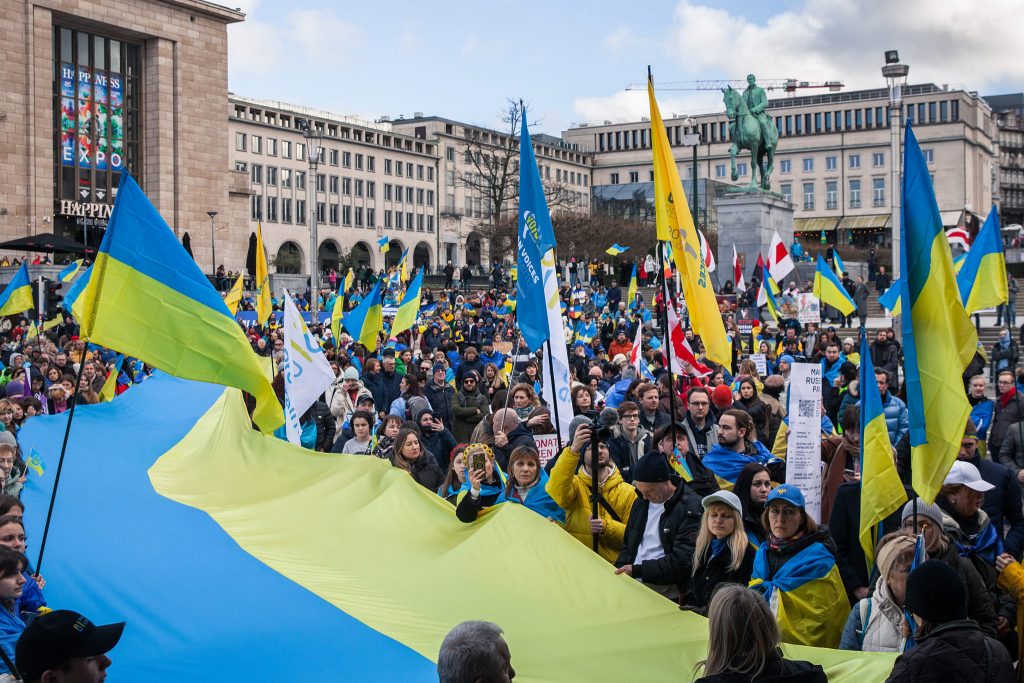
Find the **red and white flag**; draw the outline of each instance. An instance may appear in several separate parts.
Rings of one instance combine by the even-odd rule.
[[[786,247],[777,231],[776,231],[773,236],[768,255],[768,268],[773,279],[777,282],[781,283],[788,274],[793,271],[795,267],[791,257]]]
[[[638,378],[641,374],[640,365],[643,362],[642,357],[642,334],[643,326],[642,321],[638,321],[636,335],[629,359],[630,365],[636,369]]]
[[[705,266],[708,272],[714,272],[716,268],[716,263],[708,242],[703,232],[698,230],[698,233],[702,249]]]
[[[958,245],[965,251],[970,251],[970,239],[968,231],[964,228],[960,227],[956,227],[946,231],[947,239],[950,245]]]
[[[746,286],[742,269],[735,246],[733,244],[733,252],[734,256],[733,261],[734,276],[735,288],[737,291],[744,292],[746,291]]]
[[[691,375],[697,377],[703,377],[711,374],[712,370],[697,360],[686,338],[681,322],[674,305],[670,303],[667,310],[669,332],[668,336],[672,351],[672,372],[679,375]],[[689,370],[685,369],[684,362],[690,366]]]

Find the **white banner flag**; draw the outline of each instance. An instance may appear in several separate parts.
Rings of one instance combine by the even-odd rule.
[[[807,514],[820,524],[822,463],[821,458],[821,418],[822,378],[821,365],[817,363],[793,363],[789,391],[789,427],[786,462],[786,483],[797,486],[803,492]]]
[[[300,417],[336,378],[321,348],[309,331],[289,293],[285,291],[284,316],[284,350],[285,406],[286,430],[288,441],[297,445],[301,444],[301,431]]]
[[[554,369],[552,374],[548,358],[544,358],[542,372],[544,379],[542,385],[542,395],[551,411],[552,424],[555,424],[555,406],[557,401],[557,406],[559,430],[563,440],[568,439],[569,425],[573,417],[570,392],[571,383],[566,346],[566,339],[558,290],[553,249],[542,258],[542,273],[550,334],[550,340],[548,350]]]

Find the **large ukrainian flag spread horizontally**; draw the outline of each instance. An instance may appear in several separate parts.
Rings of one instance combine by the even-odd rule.
[[[225,303],[130,175],[122,172],[118,192],[111,218],[85,288],[71,305],[76,319],[80,322],[82,338],[136,358],[176,376],[239,388],[253,395],[257,403],[252,421],[269,433],[284,423],[283,412],[261,363]]]
[[[77,609],[98,622],[125,619],[129,625],[113,656],[120,681],[437,681],[433,663],[444,634],[463,619],[492,619],[505,629],[520,681],[690,681],[696,662],[706,656],[706,623],[626,576],[614,576],[610,565],[552,523],[519,505],[503,505],[472,526],[458,522],[450,505],[414,483],[407,474],[375,458],[317,454],[251,430],[238,391],[176,379],[160,373],[116,401],[77,409],[47,547],[47,598],[51,606]],[[894,657],[786,647],[790,656],[822,662],[834,682],[884,680]],[[33,417],[20,435],[24,447],[42,454],[58,452],[66,415]],[[39,538],[53,479],[30,477],[25,492],[29,537]]]

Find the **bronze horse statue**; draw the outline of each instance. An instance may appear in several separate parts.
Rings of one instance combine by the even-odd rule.
[[[764,127],[756,116],[751,113],[742,94],[730,86],[722,89],[726,112],[729,120],[732,143],[729,149],[731,164],[731,177],[733,181],[738,180],[736,157],[740,150],[749,150],[751,154],[751,179],[749,187],[770,190],[770,177],[774,167],[774,154],[778,139],[778,130],[770,123]]]

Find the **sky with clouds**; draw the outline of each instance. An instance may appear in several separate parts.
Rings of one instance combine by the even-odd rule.
[[[988,94],[1024,91],[1024,61],[1014,57],[1024,0],[900,0],[776,0],[768,3],[745,0],[653,0],[633,4],[600,0],[585,2],[489,1],[346,3],[316,0],[218,0],[246,11],[247,21],[229,27],[229,87],[239,95],[290,102],[369,119],[421,112],[493,127],[505,98],[523,98],[531,110],[531,130],[557,134],[572,123],[632,119],[648,114],[645,92],[625,90],[627,85],[644,81],[649,63],[658,82],[706,79],[741,79],[751,70],[762,79],[841,80],[850,89],[884,86],[880,71],[885,49],[899,49],[903,62],[911,65],[909,82],[947,83]],[[662,91],[658,96],[664,114],[717,112],[721,107],[718,91]]]

